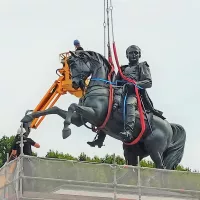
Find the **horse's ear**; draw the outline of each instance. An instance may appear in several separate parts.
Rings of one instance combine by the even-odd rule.
[[[76,57],[77,58],[78,57],[74,52],[70,51],[69,51],[72,57]]]

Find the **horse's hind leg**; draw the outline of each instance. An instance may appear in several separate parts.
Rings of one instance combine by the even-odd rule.
[[[161,144],[157,145],[155,145],[154,143],[154,146],[152,142],[148,144],[146,143],[145,145],[149,154],[151,158],[155,164],[156,168],[164,169],[163,159],[161,153],[159,152],[162,152],[159,147],[160,146],[165,146]]]
[[[161,154],[157,151],[155,152],[151,152],[150,155],[151,158],[155,164],[156,168],[163,169],[164,169],[163,159],[162,158]]]
[[[164,134],[158,130],[154,130],[153,133],[152,133],[146,138],[144,142],[145,146],[145,147],[151,158],[155,164],[156,168],[164,169],[163,158],[162,153],[163,155],[164,150],[166,147],[166,138],[163,136]]]
[[[138,155],[139,157],[140,162],[145,156],[145,154],[139,145],[140,144],[138,144],[131,146],[130,146],[123,144],[124,153],[125,161],[126,159],[126,164],[134,166],[137,166],[138,164]]]
[[[129,154],[126,160],[127,164],[130,165],[134,166],[138,166],[138,156],[134,154]],[[139,161],[141,161],[143,158],[144,157],[139,157]]]

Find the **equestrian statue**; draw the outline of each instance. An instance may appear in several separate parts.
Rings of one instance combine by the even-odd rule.
[[[56,114],[64,119],[64,127],[62,133],[64,140],[71,135],[70,123],[79,127],[89,122],[94,127],[102,127],[97,130],[97,138],[92,142],[87,142],[91,146],[102,146],[106,136],[107,135],[123,142],[124,155],[128,165],[137,165],[137,156],[141,160],[149,155],[155,164],[156,168],[165,169],[175,169],[181,161],[183,156],[186,138],[186,133],[183,127],[178,124],[170,123],[162,116],[162,112],[155,109],[152,102],[147,93],[146,89],[152,87],[152,82],[150,68],[147,62],[138,63],[141,56],[141,51],[139,47],[135,45],[131,45],[126,51],[126,55],[129,61],[128,65],[121,66],[122,73],[127,77],[136,81],[136,86],[122,79],[119,73],[115,75],[110,64],[107,59],[97,52],[91,51],[82,51],[70,52],[71,54],[68,58],[68,64],[70,69],[72,81],[72,86],[75,90],[81,88],[85,93],[78,103],[72,103],[66,111],[55,106],[46,110],[34,112],[26,115],[21,121],[23,123],[29,123],[36,118],[51,114]],[[140,133],[141,129],[140,116],[137,105],[137,99],[134,87],[138,87],[141,100],[143,107],[143,113],[145,121],[145,129],[141,139],[134,145],[129,144],[136,139]],[[111,91],[113,91],[113,101],[110,114],[106,124],[104,124],[105,120],[108,116],[108,111],[110,108]],[[90,81],[86,88],[85,80],[91,76]],[[111,80],[107,79],[111,73]]]

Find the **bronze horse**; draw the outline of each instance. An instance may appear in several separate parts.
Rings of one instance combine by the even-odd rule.
[[[109,101],[109,82],[107,81],[108,75],[111,69],[109,62],[101,54],[91,51],[79,51],[75,53],[71,52],[71,56],[69,57],[68,62],[72,77],[72,85],[74,89],[82,88],[85,92],[83,99],[82,104],[73,103],[69,106],[68,111],[63,110],[57,107],[50,108],[44,111],[35,112],[25,116],[20,122],[29,123],[35,118],[46,115],[52,114],[56,114],[60,116],[64,119],[63,139],[67,138],[71,133],[70,124],[73,124],[79,127],[83,125],[87,122],[97,127],[99,127],[104,121],[107,114]],[[123,144],[124,154],[125,158],[128,162],[129,165],[137,165],[137,157],[139,156],[141,161],[145,157],[150,156],[157,168],[175,169],[180,162],[183,156],[186,138],[186,133],[184,129],[181,125],[169,123],[167,120],[164,120],[154,114],[151,120],[152,126],[152,133],[148,126],[147,120],[145,117],[146,129],[142,138],[136,145],[129,145]],[[105,127],[99,131],[103,133],[107,134],[116,139],[123,141],[119,134],[124,129],[123,118],[122,107],[112,113]],[[138,111],[137,111],[134,131],[138,134],[140,133],[141,127],[139,115]],[[91,79],[86,89],[84,83],[90,75]],[[113,86],[114,90],[119,89]]]

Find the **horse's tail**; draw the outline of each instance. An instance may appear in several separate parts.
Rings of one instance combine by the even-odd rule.
[[[177,166],[181,161],[183,156],[185,144],[186,138],[186,132],[184,128],[181,125],[175,124],[170,123],[171,127],[172,127],[173,133],[172,141],[168,148],[164,151],[163,156],[163,160],[164,164],[167,169],[175,169]]]

